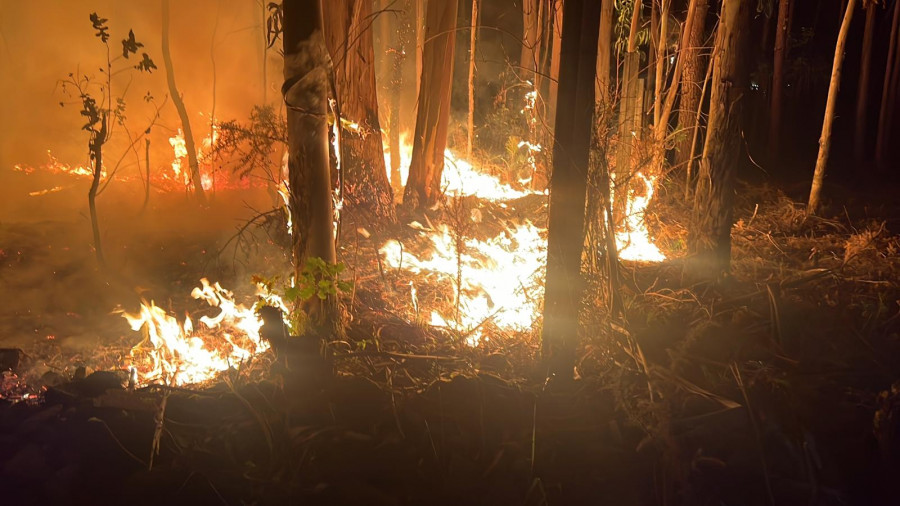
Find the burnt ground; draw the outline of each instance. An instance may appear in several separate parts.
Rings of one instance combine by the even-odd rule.
[[[105,238],[112,268],[100,272],[93,261],[86,218],[79,211],[80,191],[7,201],[1,227],[0,347],[23,349],[24,357],[5,355],[4,400],[0,400],[0,494],[3,504],[461,504],[896,504],[900,416],[900,276],[900,243],[892,228],[890,208],[837,207],[813,219],[779,190],[756,186],[741,188],[735,229],[733,278],[717,285],[690,282],[680,263],[687,213],[674,190],[662,192],[650,215],[653,230],[672,260],[656,265],[625,265],[622,292],[627,310],[613,321],[604,316],[600,277],[591,275],[575,381],[547,383],[540,368],[537,332],[513,335],[495,332],[477,348],[465,347],[456,336],[410,318],[402,275],[378,270],[372,239],[355,241],[343,253],[357,287],[346,297],[348,334],[331,345],[332,363],[302,350],[288,350],[277,360],[265,356],[252,371],[230,371],[212,384],[188,388],[126,388],[127,377],[115,367],[136,339],[113,308],[137,306],[139,294],[177,312],[198,311],[186,295],[202,276],[220,280],[246,299],[251,274],[274,275],[286,264],[265,232],[242,244],[261,248],[221,249],[253,211],[235,202],[245,200],[258,209],[268,196],[221,193],[209,211],[198,211],[180,195],[157,196],[144,214],[127,190],[104,197]],[[380,234],[411,236],[403,229]],[[518,204],[530,214],[533,202]],[[41,394],[21,401],[24,392]]]

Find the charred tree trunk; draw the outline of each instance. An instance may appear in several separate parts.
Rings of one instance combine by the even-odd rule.
[[[549,212],[548,252],[542,342],[543,359],[549,374],[570,381],[573,374],[582,290],[581,263],[584,235],[585,204],[595,86],[596,54],[600,14],[599,3],[592,0],[564,0],[564,13],[559,98],[556,121],[557,131],[554,142]]]
[[[892,77],[895,73],[897,63],[894,58],[900,55],[900,49],[898,45],[900,41],[900,5],[895,1],[889,43],[889,49],[885,69],[880,110],[875,154],[876,160],[876,167],[881,171],[885,170],[888,156],[887,149],[888,140],[890,133],[890,126],[894,112],[891,106],[893,89],[892,82]]]
[[[844,50],[855,6],[857,0],[849,0],[836,44],[833,67],[826,106],[822,132],[819,142],[819,150],[807,208],[808,214],[815,214],[819,206],[820,197],[830,150],[833,123],[841,77],[841,72],[844,56]]]
[[[692,26],[692,31],[687,39],[689,44],[683,49],[679,58],[684,58],[684,69],[682,79],[680,102],[678,113],[678,139],[676,145],[675,162],[676,166],[687,166],[690,157],[697,120],[697,111],[701,98],[701,94],[705,73],[701,51],[705,29],[705,22],[708,10],[708,0],[698,0],[694,14],[694,20]]]
[[[169,45],[169,10],[170,4],[169,0],[163,0],[162,5],[162,51],[166,73],[169,92],[181,120],[191,177],[191,181],[196,199],[202,204],[206,204],[206,198],[202,183],[196,148],[191,127],[190,119],[182,97],[177,88]]]
[[[475,64],[475,53],[477,36],[478,0],[472,0],[472,6],[470,30],[469,70],[468,73],[468,106],[467,129],[467,157],[471,161],[474,143],[474,118],[475,98],[474,94]]]
[[[405,189],[404,204],[410,208],[420,209],[430,207],[439,201],[441,190],[440,185],[444,162],[444,151],[446,147],[449,123],[451,92],[458,6],[456,1],[432,1],[428,3],[426,12],[425,43],[423,54],[423,67],[420,84],[413,151],[407,185]]]
[[[344,184],[342,197],[348,210],[367,216],[374,224],[394,221],[393,196],[385,168],[381,129],[378,112],[373,36],[371,27],[372,5],[371,0],[330,0],[323,4],[324,27],[325,41],[331,56],[338,102],[342,123],[348,121],[350,126],[341,125],[341,167]]]
[[[320,0],[284,0],[284,82],[282,92],[287,111],[289,202],[292,219],[292,253],[295,279],[300,279],[308,258],[320,258],[330,265],[336,262],[329,155],[327,116],[327,99],[329,58],[323,33],[323,20]],[[337,321],[336,302],[332,296],[323,301],[314,296],[303,304],[313,326],[312,330],[318,333],[327,332]]]
[[[870,85],[871,61],[877,5],[874,1],[870,0],[865,4],[866,16],[861,61],[861,65],[857,95],[854,152],[856,160],[860,162],[865,158],[866,148],[868,94]]]
[[[603,101],[608,103],[610,96],[610,78],[611,70],[610,63],[612,48],[612,39],[613,15],[615,0],[602,0],[598,42],[596,72],[595,104]]]
[[[789,50],[793,8],[792,4],[794,0],[779,0],[779,6],[776,30],[776,38],[774,52],[772,87],[772,95],[770,107],[769,142],[769,157],[776,158],[780,150],[781,127],[782,119],[784,83],[784,63]]]
[[[700,277],[714,279],[728,271],[730,264],[731,232],[736,168],[741,148],[740,118],[747,77],[746,50],[749,38],[750,2],[742,0],[725,0],[722,7],[717,47],[714,62],[709,120],[706,144],[700,166],[700,172],[689,232],[688,248],[693,272]]]

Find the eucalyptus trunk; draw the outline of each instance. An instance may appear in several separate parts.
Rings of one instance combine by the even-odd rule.
[[[900,58],[900,49],[898,45],[900,41],[900,4],[895,3],[889,42],[889,48],[884,77],[876,143],[876,165],[879,170],[886,169],[890,131],[894,112],[892,105],[895,88],[892,84],[892,79],[900,63],[894,60]]]
[[[694,14],[694,19],[691,32],[688,38],[688,44],[683,50],[679,57],[684,59],[684,66],[679,104],[675,163],[677,167],[688,165],[697,126],[697,110],[701,101],[702,89],[704,82],[705,70],[703,65],[705,58],[701,56],[701,47],[704,41],[705,25],[709,4],[708,0],[698,0]]]
[[[777,19],[772,82],[772,95],[770,107],[769,142],[769,154],[771,158],[775,158],[780,150],[784,87],[784,63],[789,50],[793,8],[792,3],[796,0],[779,0],[778,18]]]
[[[694,274],[702,278],[715,279],[728,271],[730,266],[731,235],[735,181],[736,172],[741,150],[741,110],[747,91],[747,66],[746,49],[748,45],[751,5],[745,0],[725,0],[721,10],[719,32],[713,66],[708,129],[688,235],[689,264]]]
[[[612,51],[613,17],[615,0],[602,0],[597,52],[596,74],[595,103],[603,102],[608,102],[610,97],[610,80],[611,70],[610,63]]]
[[[419,90],[413,150],[408,179],[404,195],[404,205],[410,208],[420,209],[432,207],[439,202],[441,195],[440,183],[444,164],[444,154],[448,135],[458,3],[454,0],[450,1],[431,0],[427,5],[425,20],[425,41],[422,58],[423,65]]]
[[[868,95],[870,84],[871,62],[877,4],[870,0],[865,7],[866,11],[866,17],[861,58],[861,66],[857,94],[855,135],[854,144],[854,151],[857,162],[861,161],[865,158],[868,111]]]
[[[808,214],[815,214],[818,210],[825,173],[829,157],[834,117],[837,104],[838,93],[840,86],[842,66],[844,58],[844,52],[854,9],[856,4],[856,0],[849,0],[847,6],[836,44],[831,78],[823,123],[822,133],[819,142],[819,149],[807,209]]]
[[[180,118],[191,177],[191,183],[196,199],[202,204],[206,204],[206,196],[203,188],[196,147],[192,131],[189,115],[182,97],[178,90],[174,74],[174,68],[170,52],[169,34],[170,28],[170,0],[162,0],[162,51],[169,92]]]
[[[371,25],[372,9],[372,0],[330,0],[323,4],[324,31],[326,44],[331,57],[338,103],[341,116],[341,170],[343,174],[343,196],[345,208],[349,211],[366,216],[373,225],[394,221],[393,195],[385,167],[381,128],[378,111],[374,47]]]
[[[583,281],[580,270],[583,247],[586,191],[594,100],[597,43],[600,13],[599,3],[592,0],[565,0],[558,104],[549,207],[548,251],[542,338],[543,359],[549,375],[554,375],[563,380],[571,380],[573,376]]]
[[[328,77],[330,61],[323,33],[322,5],[319,0],[284,0],[284,83],[282,90],[287,115],[289,204],[292,221],[291,227],[292,253],[295,279],[302,279],[307,259],[319,258],[328,264],[336,263],[333,220],[334,214],[330,173],[327,110]],[[336,301],[332,295],[323,300],[313,295],[308,301],[303,301],[301,307],[308,315],[314,332],[321,333],[334,326],[337,319]]]

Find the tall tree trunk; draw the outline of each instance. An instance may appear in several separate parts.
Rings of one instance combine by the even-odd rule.
[[[96,199],[103,170],[103,161],[102,150],[104,145],[108,139],[108,128],[109,110],[104,110],[101,114],[101,127],[100,131],[95,131],[92,138],[89,143],[89,149],[90,157],[93,163],[91,185],[88,192],[89,213],[90,215],[95,255],[100,267],[105,269],[105,260],[102,245],[98,214],[96,204]],[[150,183],[148,178],[148,188]]]
[[[467,129],[467,158],[471,160],[473,151],[474,141],[474,117],[475,99],[474,95],[475,63],[475,55],[477,35],[478,0],[472,0],[472,6],[470,32],[469,69],[468,76],[468,106]]]
[[[871,61],[876,13],[878,6],[874,1],[870,0],[865,6],[866,12],[866,17],[861,58],[861,66],[857,94],[856,117],[854,151],[857,162],[861,162],[865,156],[865,152],[868,117],[867,111],[868,103],[869,82],[871,70]]]
[[[596,68],[596,75],[595,102],[605,101],[609,101],[610,85],[610,74],[611,70],[610,63],[612,48],[613,11],[615,0],[602,0],[598,42],[598,52]]]
[[[410,0],[405,0],[403,12],[397,24],[398,27],[394,46],[390,51],[392,55],[389,89],[390,106],[389,129],[389,144],[391,176],[390,180],[395,196],[401,195],[403,186],[401,171],[401,148],[400,144],[402,95],[403,87],[403,73],[406,51],[409,45],[410,39],[409,29],[415,21],[415,16],[411,21],[406,16],[410,15],[410,7],[414,8],[415,4]]]
[[[437,203],[441,192],[440,185],[444,162],[444,153],[448,134],[458,1],[429,1],[426,11],[425,42],[423,53],[423,66],[419,91],[413,150],[408,180],[404,196],[404,206],[418,209],[430,207]]]
[[[340,139],[342,144],[341,169],[344,173],[344,199],[346,208],[357,213],[361,212],[372,220],[372,224],[394,221],[393,196],[385,168],[381,129],[378,112],[374,49],[371,26],[372,0],[330,0],[323,4],[324,30],[325,40],[331,57],[339,106],[343,121],[350,121],[352,126],[343,128]]]
[[[182,97],[179,92],[176,84],[173,65],[169,46],[170,4],[169,0],[162,0],[162,51],[166,73],[169,92],[181,120],[191,177],[191,181],[196,199],[202,204],[206,204],[206,199],[199,167],[196,148],[191,127],[190,119]]]
[[[695,11],[691,34],[689,34],[688,45],[683,49],[679,58],[684,58],[684,68],[682,79],[680,103],[678,113],[678,136],[676,145],[675,166],[687,165],[692,147],[697,120],[697,111],[701,98],[701,88],[703,84],[705,72],[701,51],[705,30],[705,22],[708,10],[708,0],[698,0]]]
[[[776,30],[776,37],[774,55],[772,86],[772,95],[770,107],[769,142],[769,156],[774,159],[780,151],[781,129],[783,105],[784,79],[784,68],[785,60],[790,49],[790,38],[792,19],[792,3],[796,0],[779,0],[779,6]]]
[[[876,167],[881,171],[886,169],[888,154],[888,148],[890,133],[894,112],[892,105],[893,95],[896,91],[892,85],[892,77],[896,74],[898,63],[894,59],[900,59],[900,14],[900,3],[894,1],[894,11],[890,35],[888,56],[885,69],[880,110],[875,154],[876,160]]]
[[[549,101],[548,115],[547,119],[550,126],[551,132],[555,132],[556,110],[557,110],[559,82],[561,49],[562,43],[563,15],[563,0],[551,0],[553,4],[553,16],[551,46]]]
[[[749,39],[750,3],[745,0],[725,0],[722,7],[713,72],[708,130],[689,231],[688,249],[691,256],[691,267],[695,274],[701,277],[714,279],[729,270],[735,177],[741,146],[740,120],[742,103],[746,92],[747,71],[746,50]]]
[[[654,123],[654,141],[651,167],[655,174],[661,174],[664,169],[666,151],[665,146],[668,133],[669,120],[675,104],[685,65],[685,59],[679,56],[676,60],[670,85],[665,94],[664,103],[662,103],[658,120]],[[697,5],[699,0],[690,0],[687,12],[687,17],[681,37],[680,47],[688,47],[690,38],[696,18]]]
[[[571,380],[573,373],[582,290],[581,261],[584,237],[585,204],[595,85],[596,56],[600,11],[600,4],[592,0],[565,0],[559,94],[556,125],[558,130],[554,142],[549,211],[548,250],[542,341],[543,359],[551,375]]]
[[[653,115],[654,125],[659,123],[659,106],[663,84],[663,79],[665,64],[660,60],[664,59],[665,45],[665,38],[660,36],[663,29],[660,13],[661,9],[666,9],[668,6],[668,0],[651,0],[651,22],[649,55],[648,70],[647,74],[648,78],[648,87],[653,90],[652,100],[653,106]]]
[[[819,206],[821,192],[830,150],[832,129],[841,77],[841,72],[844,56],[844,50],[855,6],[857,0],[849,0],[847,6],[836,44],[833,67],[826,106],[822,132],[819,142],[819,150],[807,208],[808,214],[815,214]]]
[[[417,94],[421,87],[421,80],[423,69],[425,38],[425,26],[426,0],[414,0],[416,13],[415,22],[416,50],[416,86]]]
[[[287,111],[289,202],[292,219],[292,255],[295,279],[301,279],[308,258],[320,258],[328,264],[336,263],[333,220],[332,188],[330,174],[327,116],[327,100],[329,57],[323,33],[322,5],[319,0],[284,0],[284,82],[282,92]],[[313,326],[312,330],[319,333],[327,331],[337,320],[336,302],[331,296],[324,301],[314,296],[303,304]]]
[[[541,29],[540,6],[540,0],[522,0],[523,22],[523,37],[520,58],[521,77],[525,80],[529,80],[536,88],[538,75],[540,68]]]

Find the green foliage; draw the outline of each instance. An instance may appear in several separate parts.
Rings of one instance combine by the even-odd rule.
[[[345,271],[346,267],[343,263],[330,264],[318,257],[309,257],[298,279],[290,283],[278,277],[268,278],[260,276],[253,276],[252,281],[266,293],[280,296],[288,308],[296,308],[302,302],[316,298],[320,300],[351,291],[353,287],[352,282],[340,279],[340,275]],[[306,315],[301,311],[295,310],[289,320],[292,334],[300,334],[306,320]],[[256,305],[256,309],[268,304],[264,296]]]
[[[615,48],[617,53],[623,53],[627,51],[627,47],[630,31],[632,14],[634,9],[635,0],[616,0],[615,5],[617,16],[614,26],[615,40]],[[636,40],[638,47],[649,44],[650,39],[650,33],[649,28],[642,28],[637,33]]]
[[[339,290],[344,292],[352,290],[352,284],[339,279],[340,274],[346,269],[344,263],[329,264],[319,257],[311,257],[307,259],[306,264],[294,286],[284,293],[287,301],[308,300],[315,296],[324,301],[328,296],[336,296]]]

